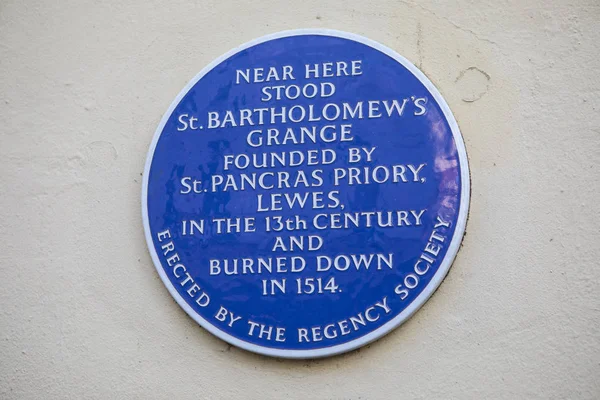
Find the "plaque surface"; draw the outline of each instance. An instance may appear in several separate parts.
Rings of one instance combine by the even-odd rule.
[[[469,203],[469,174],[464,144],[456,122],[447,105],[432,83],[412,64],[386,46],[352,34],[327,30],[297,30],[262,37],[223,55],[200,72],[174,100],[155,133],[145,167],[142,198],[144,228],[152,259],[167,289],[183,309],[204,328],[229,343],[261,354],[294,358],[322,357],[351,350],[381,337],[410,317],[433,293],[447,273],[458,250],[464,231]]]

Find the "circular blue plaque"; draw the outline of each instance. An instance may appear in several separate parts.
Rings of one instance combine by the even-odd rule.
[[[465,228],[469,199],[469,174],[464,144],[458,126],[445,101],[429,80],[411,63],[385,46],[356,35],[330,30],[295,30],[262,37],[225,54],[203,69],[180,93],[162,119],[151,144],[144,172],[142,207],[145,232],[152,259],[163,282],[180,306],[205,329],[235,346],[266,355],[294,358],[320,357],[348,351],[379,338],[409,318],[434,292],[448,271],[460,245]]]

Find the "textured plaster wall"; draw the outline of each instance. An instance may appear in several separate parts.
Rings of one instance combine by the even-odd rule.
[[[306,0],[288,3],[281,1],[31,1],[1,0],[0,11],[0,399],[219,399],[242,398],[279,399],[600,399],[600,213],[599,209],[600,109],[600,4],[596,1],[357,1],[337,2]],[[327,27],[361,34],[391,47],[420,67],[445,96],[463,132],[471,164],[472,202],[466,237],[450,274],[429,302],[407,323],[374,344],[342,356],[315,361],[287,361],[258,356],[233,348],[204,331],[176,305],[159,279],[145,246],[140,211],[141,174],[151,137],[163,113],[188,80],[213,59],[241,43],[274,31],[308,27]]]

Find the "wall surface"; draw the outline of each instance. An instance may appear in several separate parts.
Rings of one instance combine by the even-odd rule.
[[[357,1],[202,1],[1,1],[0,6],[0,233],[0,399],[221,399],[244,398],[279,399],[596,399],[600,398],[600,214],[597,203],[600,195],[600,4],[596,1]],[[200,69],[226,51],[256,37],[282,30],[309,27],[333,28],[363,35],[389,46],[416,64],[437,86],[456,116],[466,143],[472,174],[472,198],[466,238],[448,277],[427,304],[404,325],[373,344],[342,356],[314,361],[288,361],[258,356],[227,345],[198,326],[171,298],[154,269],[145,242],[140,211],[141,173],[154,129],[175,96]]]

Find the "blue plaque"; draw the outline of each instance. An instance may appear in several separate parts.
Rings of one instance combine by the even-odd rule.
[[[201,71],[176,98],[158,126],[149,150],[144,174],[142,206],[145,235],[154,264],[167,289],[183,309],[204,328],[229,343],[265,355],[294,358],[322,357],[348,351],[377,339],[405,321],[430,297],[448,272],[463,237],[469,204],[469,174],[464,144],[455,119],[439,92],[415,66],[384,45],[352,34],[327,30],[297,30],[261,37],[222,56]]]

